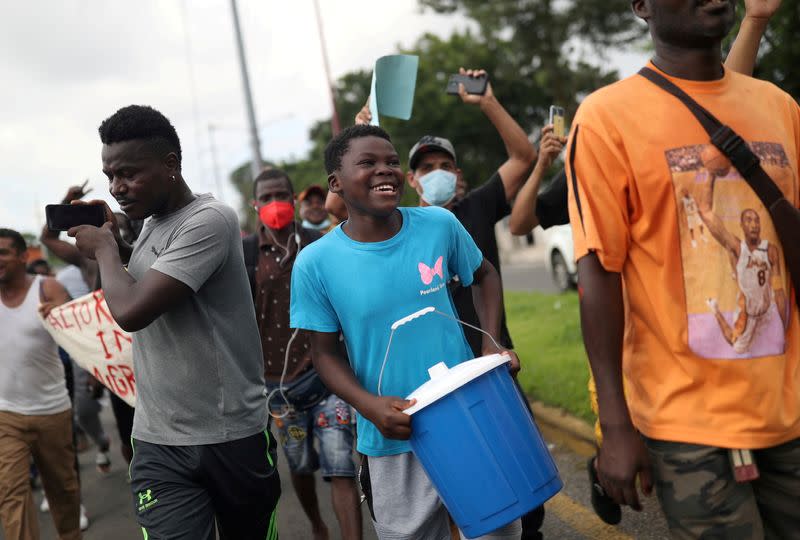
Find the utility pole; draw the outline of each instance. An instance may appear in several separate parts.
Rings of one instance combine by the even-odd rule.
[[[256,118],[249,79],[243,42],[238,14],[236,0],[231,0],[232,12],[238,51],[244,91],[247,117],[250,130],[252,155],[251,162],[251,172],[254,180],[263,168],[259,136],[255,118]]]
[[[217,198],[224,203],[224,197],[222,183],[219,171],[216,148],[214,133],[215,127],[213,124],[208,124],[208,130],[210,146],[210,150],[212,159],[213,172],[215,179],[217,190]]]
[[[334,86],[332,81],[323,26],[320,12],[318,0],[313,0],[321,48],[325,74],[329,92],[332,110],[332,118],[331,122],[333,135],[337,135],[341,131],[340,123],[336,106]]]

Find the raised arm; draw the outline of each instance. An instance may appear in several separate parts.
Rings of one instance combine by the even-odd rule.
[[[349,363],[341,354],[339,344],[339,334],[335,332],[309,332],[314,367],[327,387],[335,394],[354,407],[361,414],[376,426],[386,438],[407,440],[411,433],[411,417],[401,412],[415,403],[396,397],[380,397],[372,394],[363,388],[357,379]]]
[[[510,232],[515,235],[524,235],[530,233],[539,223],[536,211],[537,198],[542,179],[553,162],[563,149],[567,138],[559,138],[553,134],[553,125],[548,125],[543,130],[540,144],[538,160],[530,176],[519,192],[514,203],[510,217],[509,224]]]
[[[725,66],[734,71],[747,75],[752,75],[756,61],[760,43],[769,21],[781,4],[782,0],[745,0],[745,16],[742,21],[739,32],[725,62]]]
[[[739,242],[734,235],[729,232],[720,218],[713,212],[713,195],[716,176],[709,170],[710,179],[706,183],[701,185],[701,195],[698,200],[698,212],[702,220],[713,236],[723,247],[734,255],[738,259],[740,248]]]
[[[513,200],[526,178],[536,157],[536,152],[523,129],[519,125],[502,106],[493,93],[491,83],[487,83],[485,95],[479,95],[467,94],[462,84],[459,88],[459,95],[464,103],[479,105],[481,109],[497,130],[505,146],[508,158],[498,169],[505,189],[506,197],[509,202]],[[482,70],[467,70],[460,68],[459,73],[474,77],[486,76],[486,72]]]
[[[57,231],[52,231],[45,225],[42,230],[40,237],[41,243],[55,256],[66,263],[80,267],[84,264],[84,260],[76,246],[59,238],[60,233]]]

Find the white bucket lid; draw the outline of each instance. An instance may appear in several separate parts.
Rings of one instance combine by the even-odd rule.
[[[402,412],[411,415],[456,390],[480,376],[505,363],[510,361],[509,355],[492,354],[464,362],[450,369],[444,362],[440,362],[429,368],[428,372],[431,379],[423,384],[406,397],[407,400],[416,399],[417,403]]]

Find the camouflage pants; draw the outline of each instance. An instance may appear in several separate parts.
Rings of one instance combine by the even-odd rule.
[[[729,449],[646,439],[653,465],[657,494],[673,539],[800,539],[800,438],[776,447],[752,451],[761,477],[749,483],[737,483],[734,478]]]

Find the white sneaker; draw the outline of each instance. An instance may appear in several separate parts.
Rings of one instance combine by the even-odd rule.
[[[691,242],[691,244],[692,248],[696,248],[697,247],[697,243],[696,240],[692,239]]]
[[[96,467],[99,472],[104,475],[110,473],[111,461],[108,452],[99,451],[96,456]]]
[[[43,499],[40,506],[40,511],[44,513],[50,512],[49,511],[49,503],[46,497],[47,496],[43,496]]]
[[[81,503],[80,510],[80,521],[79,519],[80,526],[80,530],[83,531],[87,530],[89,526],[89,521],[86,512],[85,508]]]
[[[716,299],[712,298],[707,298],[706,302],[711,311],[715,313],[719,313],[719,307]]]

